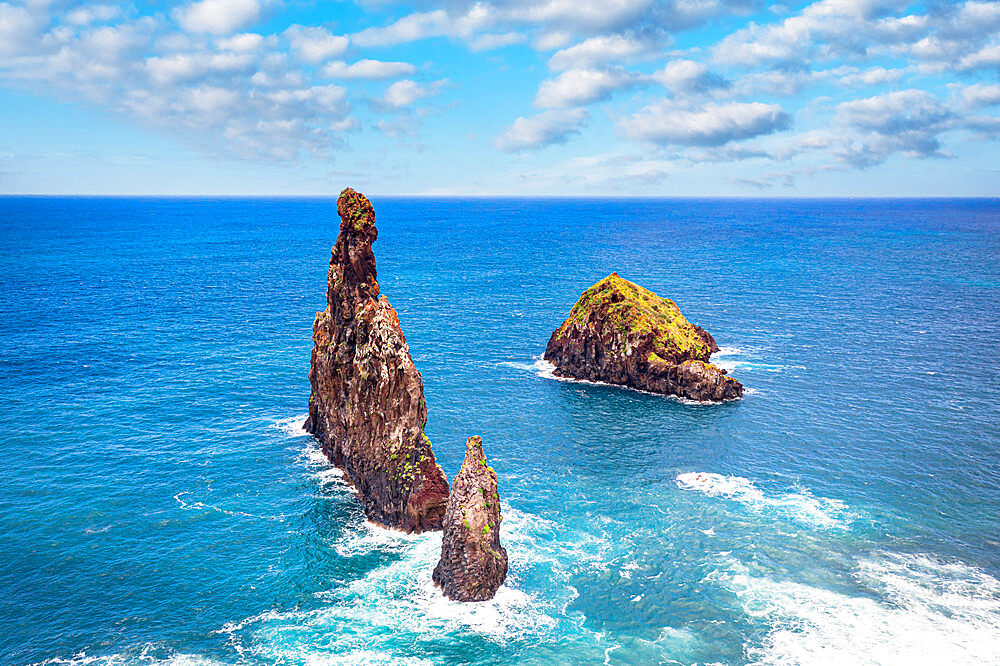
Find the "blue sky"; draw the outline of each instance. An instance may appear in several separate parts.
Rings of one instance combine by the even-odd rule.
[[[192,2],[89,3],[31,0],[0,3],[0,193],[107,194],[334,194],[347,185],[375,194],[450,194],[720,196],[988,196],[1000,194],[1000,2],[911,2],[891,0],[825,0],[784,4],[742,0],[505,0],[395,3],[388,0],[310,3],[297,0],[200,0]]]

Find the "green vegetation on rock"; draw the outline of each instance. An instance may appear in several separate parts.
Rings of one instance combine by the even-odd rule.
[[[622,278],[615,272],[586,290],[572,309],[568,318],[556,334],[558,338],[565,336],[570,328],[581,325],[593,325],[599,322],[614,328],[626,341],[651,338],[656,350],[649,354],[649,361],[663,361],[669,358],[708,358],[711,350],[692,325],[686,319],[672,300],[660,297],[651,291]]]
[[[369,219],[369,213],[373,213],[373,209],[372,205],[366,196],[350,188],[347,188],[342,191],[338,200],[338,204],[342,204],[347,215],[347,218],[353,228],[357,231],[363,231],[365,227],[372,223]]]

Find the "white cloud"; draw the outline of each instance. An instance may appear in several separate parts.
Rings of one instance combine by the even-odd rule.
[[[392,120],[381,119],[375,125],[375,129],[393,138],[400,139],[404,136],[410,136],[412,137],[417,135],[417,125],[415,120],[409,116],[400,116]]]
[[[719,75],[711,73],[704,64],[684,59],[678,59],[670,62],[662,69],[654,73],[650,78],[671,90],[687,92],[702,92],[716,88],[724,88],[730,84]]]
[[[121,12],[120,8],[114,5],[102,4],[82,7],[73,11],[66,15],[66,22],[72,25],[80,26],[89,25],[96,22],[107,22],[119,16]]]
[[[708,104],[700,108],[686,110],[668,99],[646,107],[634,114],[618,120],[618,128],[625,137],[632,140],[663,144],[710,146],[720,146],[732,141],[747,139],[787,129],[790,125],[790,118],[778,105],[755,102],[747,103]]]
[[[178,7],[173,14],[174,18],[183,29],[189,32],[206,32],[214,34],[228,34],[252,24],[259,19],[262,8],[259,0],[203,0]]]
[[[241,54],[199,54],[177,54],[169,56],[149,58],[145,63],[146,68],[152,80],[158,84],[168,84],[180,80],[200,78],[211,72],[225,72],[246,71],[250,69],[253,64],[252,56]]]
[[[961,97],[968,106],[975,107],[980,107],[1000,104],[1000,85],[980,84],[975,84],[960,89],[960,93]]]
[[[293,50],[305,61],[312,64],[317,64],[331,57],[340,55],[346,51],[350,42],[349,37],[334,35],[323,28],[294,25],[287,29],[283,34],[289,42]]]
[[[613,34],[593,37],[568,48],[556,52],[548,61],[548,66],[554,70],[578,69],[615,62],[619,63],[642,57],[649,57],[653,50],[653,45],[647,41],[624,35]]]
[[[443,85],[447,83],[447,80],[440,80],[428,85],[418,83],[412,80],[405,79],[394,83],[386,90],[383,100],[386,105],[393,108],[400,108],[412,105],[417,101],[436,94]]]
[[[507,46],[524,42],[526,38],[523,34],[516,32],[508,32],[500,34],[485,34],[480,36],[470,37],[467,41],[469,49],[476,52],[493,50]]]
[[[329,62],[322,70],[322,75],[331,78],[380,80],[411,75],[416,72],[416,67],[410,63],[382,61],[368,59],[364,59],[351,64],[341,61]]]
[[[991,44],[974,53],[969,54],[962,58],[959,64],[959,68],[963,70],[973,70],[983,68],[993,68],[1000,69],[1000,44]]]
[[[16,7],[7,3],[0,3],[0,55],[16,55],[37,48],[43,27],[47,21],[45,16],[40,13],[30,13],[24,7]]]
[[[875,86],[898,82],[903,77],[904,69],[889,69],[882,67],[874,67],[866,70],[860,71],[854,68],[839,68],[831,73],[835,76],[840,76],[837,82],[841,85],[849,87]]]
[[[244,33],[230,37],[218,39],[216,43],[221,50],[242,52],[247,51],[251,51],[260,48],[264,41],[263,35],[252,33]]]
[[[544,80],[540,85],[535,100],[535,106],[542,108],[578,106],[607,98],[616,91],[640,83],[640,77],[620,69],[593,70],[587,69],[574,69],[562,73],[554,78]]]
[[[848,133],[842,138],[843,146],[838,152],[839,157],[853,166],[863,168],[880,163],[893,153],[900,152],[911,157],[942,157],[939,135],[954,126],[955,115],[924,90],[910,89],[842,103],[836,107],[836,122]]]
[[[362,47],[389,46],[434,37],[472,38],[476,31],[492,24],[491,15],[492,7],[484,3],[476,3],[464,15],[453,16],[444,10],[415,13],[403,17],[388,26],[367,28],[351,36],[352,42]]]
[[[558,143],[565,143],[572,134],[577,133],[588,116],[586,109],[574,109],[546,111],[530,117],[520,117],[503,133],[495,139],[495,144],[501,151],[512,152],[527,149],[535,149]]]

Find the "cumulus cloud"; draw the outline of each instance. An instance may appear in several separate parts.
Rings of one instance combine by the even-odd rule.
[[[444,10],[439,10],[410,14],[384,27],[374,27],[365,29],[351,36],[352,41],[359,46],[365,47],[380,46],[389,46],[434,37],[471,38],[477,30],[492,25],[491,15],[493,10],[489,4],[477,3],[464,14],[452,15]]]
[[[400,108],[409,106],[420,100],[431,96],[437,93],[448,80],[440,80],[430,84],[422,84],[409,79],[405,79],[394,83],[387,89],[382,100],[387,107]]]
[[[416,72],[416,67],[410,63],[400,62],[381,61],[368,59],[363,59],[349,65],[342,61],[335,61],[327,64],[322,70],[323,75],[330,78],[381,80],[411,75]]]
[[[183,29],[190,32],[205,32],[215,34],[228,34],[252,24],[259,19],[262,9],[261,3],[257,0],[202,0],[178,7],[174,12],[174,18]]]
[[[69,23],[67,15],[51,14],[38,4],[26,15],[30,26],[43,26],[31,41],[3,43],[7,48],[16,47],[15,53],[0,54],[0,79],[3,83],[45,94],[55,91],[62,98],[89,103],[107,112],[171,133],[207,152],[263,159],[292,159],[304,153],[321,153],[340,142],[340,134],[358,125],[350,116],[351,106],[343,87],[311,84],[289,54],[264,47],[276,40],[251,33],[213,38],[171,30],[164,17],[119,18],[114,25],[100,25],[99,17],[73,17],[77,23]],[[0,2],[0,31],[6,22],[2,15],[8,5]],[[184,5],[185,11],[201,4]]]
[[[975,84],[960,88],[960,96],[966,105],[975,108],[1000,104],[1000,85],[990,84]]]
[[[261,47],[265,41],[262,35],[254,33],[245,33],[218,39],[216,43],[221,50],[228,51],[235,51],[239,52],[252,51]]]
[[[661,39],[671,32],[691,27],[723,15],[746,12],[757,5],[757,0],[492,0],[454,0],[444,9],[411,13],[387,25],[367,28],[351,36],[353,43],[362,46],[387,46],[434,37],[443,37],[463,40],[475,48],[510,44],[524,39],[523,31],[534,32],[533,44],[539,51],[561,48],[575,40],[605,37],[612,48],[622,48],[615,36],[643,34]],[[587,66],[583,63],[568,63],[565,68]]]
[[[99,22],[107,22],[120,16],[121,12],[120,8],[114,5],[104,4],[93,5],[85,6],[75,10],[66,15],[66,22],[72,25],[79,26],[84,26]]]
[[[17,7],[5,2],[0,4],[0,55],[18,54],[29,48],[35,48],[41,37],[43,28],[47,22],[45,16],[36,12],[29,12],[25,7]]]
[[[713,50],[715,61],[740,67],[775,67],[787,69],[803,69],[805,64],[835,59],[868,60],[877,57],[900,57],[910,59],[927,71],[968,71],[1000,67],[1000,46],[994,41],[1000,26],[1000,2],[971,0],[960,3],[932,3],[925,13],[908,13],[910,3],[900,0],[820,0],[805,7],[797,14],[775,24],[750,24],[724,38]],[[845,85],[855,85],[857,79]]]
[[[691,109],[682,108],[670,100],[666,100],[647,106],[632,115],[619,119],[617,128],[628,139],[652,143],[694,146],[720,146],[733,141],[742,140],[764,135],[787,129],[791,123],[791,118],[778,105],[759,103],[734,103],[719,104],[711,103],[699,108]]]
[[[580,69],[569,70],[553,78],[545,80],[541,83],[535,99],[535,106],[542,108],[578,106],[605,99],[618,90],[635,85],[640,82],[641,78],[620,68],[602,70]]]
[[[346,36],[334,35],[325,29],[317,27],[305,27],[296,25],[289,28],[283,33],[294,51],[304,60],[309,63],[317,64],[331,57],[340,55],[348,48],[349,40]]]
[[[730,86],[729,82],[718,74],[711,73],[706,65],[688,59],[678,59],[670,62],[663,68],[651,75],[651,79],[659,83],[670,90],[686,92],[703,92],[717,88],[724,88]]]
[[[578,133],[589,114],[584,108],[546,111],[530,117],[520,117],[495,140],[495,144],[501,151],[514,152],[529,149],[536,149],[555,144],[565,143],[571,135]]]
[[[642,39],[629,35],[612,34],[592,37],[573,46],[559,51],[552,55],[547,63],[551,70],[561,70],[586,68],[609,63],[620,63],[651,56],[655,51],[655,46],[649,39]]]
[[[895,151],[911,157],[943,157],[939,135],[954,126],[955,114],[924,90],[910,89],[842,103],[836,107],[836,122],[850,133],[837,155],[853,166],[862,168],[881,163]]]

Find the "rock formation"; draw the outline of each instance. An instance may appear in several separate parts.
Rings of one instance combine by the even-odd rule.
[[[317,437],[326,456],[335,464],[343,468],[361,496],[368,520],[410,532],[441,529],[448,495],[448,482],[423,431],[427,418],[421,375],[414,365],[395,310],[380,292],[377,280],[375,259],[371,246],[378,236],[372,204],[364,195],[346,188],[338,198],[337,209],[341,218],[340,233],[333,248],[328,275],[327,308],[317,314],[313,326],[314,345],[311,358],[309,415],[304,428]]]
[[[555,375],[621,385],[652,392],[675,395],[701,401],[714,401],[739,398],[743,393],[743,385],[709,362],[710,354],[720,349],[710,334],[687,321],[675,303],[613,273],[585,291],[571,311],[569,317],[551,336],[543,358],[555,364]]]
[[[487,464],[480,436],[468,438],[464,462],[453,482],[445,516],[441,558],[433,573],[433,582],[442,587],[446,596],[456,601],[483,601],[492,599],[506,578],[508,568],[507,551],[500,545],[499,532],[502,519],[497,488],[497,474]]]

